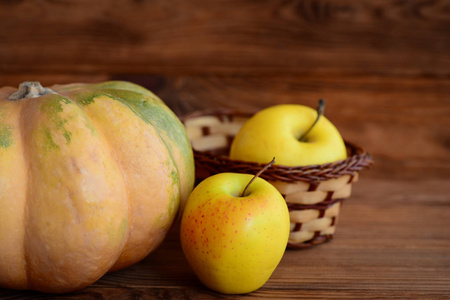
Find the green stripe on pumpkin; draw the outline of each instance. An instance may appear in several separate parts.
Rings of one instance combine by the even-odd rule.
[[[13,145],[14,143],[13,137],[12,135],[13,127],[10,125],[4,124],[0,124],[0,147],[5,148],[7,148]]]
[[[145,122],[150,123],[158,129],[162,129],[172,141],[173,141],[181,148],[183,152],[190,151],[190,147],[189,142],[184,131],[184,127],[183,126],[177,117],[160,99],[155,96],[149,96],[122,90],[108,90],[107,93],[111,96],[120,101],[127,104],[134,112],[139,114]]]
[[[41,147],[47,152],[51,150],[60,150],[60,148],[54,141],[51,134],[51,130],[50,129],[45,127],[40,131],[42,139],[42,142]]]
[[[189,141],[184,130],[184,127],[175,114],[157,97],[150,92],[146,95],[139,93],[127,90],[112,89],[96,90],[99,85],[93,85],[94,90],[92,91],[81,92],[73,95],[72,97],[79,103],[83,105],[88,105],[94,102],[96,98],[103,96],[116,100],[127,106],[138,116],[145,122],[154,126],[155,129],[161,134],[161,129],[165,132],[168,138],[172,140],[181,149],[183,153],[189,153],[191,150]],[[188,163],[193,166],[193,161]],[[166,144],[170,152],[170,147]],[[90,85],[88,89],[92,89]],[[160,137],[164,140],[164,137]]]
[[[46,97],[43,101],[40,108],[42,111],[48,115],[49,119],[61,133],[64,137],[68,145],[71,140],[72,133],[68,131],[65,127],[68,121],[68,120],[61,117],[60,115],[63,111],[63,104],[73,104],[69,99],[60,95],[55,94],[51,94]]]
[[[156,97],[152,92],[145,88],[139,85],[130,82],[124,81],[109,81],[105,82],[89,85],[89,88],[95,90],[113,89],[118,90],[123,90],[135,92],[143,95]],[[162,100],[157,99],[160,101]]]

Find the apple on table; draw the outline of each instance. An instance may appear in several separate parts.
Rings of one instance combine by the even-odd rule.
[[[232,173],[220,173],[207,178],[198,185],[191,194],[188,200],[181,220],[180,231],[180,239],[183,251],[188,262],[201,282],[212,290],[227,294],[239,294],[251,292],[261,287],[269,278],[279,263],[285,251],[289,236],[290,227],[289,214],[286,202],[276,188],[263,179],[253,175]]]

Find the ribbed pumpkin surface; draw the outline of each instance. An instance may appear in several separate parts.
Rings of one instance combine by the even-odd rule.
[[[194,170],[192,151],[183,126],[178,119],[163,102],[145,88],[126,82],[107,82],[93,85],[82,84],[60,85],[49,87],[57,93],[13,101],[6,99],[17,89],[6,87],[0,89],[0,286],[8,288],[38,290],[48,292],[64,292],[82,288],[94,282],[108,271],[124,268],[143,259],[162,242],[175,218],[181,202],[185,201],[193,186]]]

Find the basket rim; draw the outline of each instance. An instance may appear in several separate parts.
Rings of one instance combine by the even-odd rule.
[[[344,140],[348,152],[348,156],[346,159],[324,164],[301,166],[287,166],[274,164],[262,174],[259,176],[267,180],[276,181],[281,181],[291,183],[299,181],[303,181],[315,184],[321,181],[337,178],[346,175],[352,176],[364,169],[371,167],[374,163],[371,155],[362,148],[346,140]],[[209,151],[201,151],[193,149],[195,164],[214,172],[233,172],[240,173],[255,174],[265,166],[265,164],[230,159],[227,155],[219,154]],[[196,111],[181,118],[183,123],[190,119],[205,116],[231,117],[233,116],[250,117],[256,112],[221,108],[219,109],[212,109]]]

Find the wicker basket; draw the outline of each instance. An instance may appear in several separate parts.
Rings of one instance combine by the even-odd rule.
[[[360,148],[346,141],[348,155],[347,159],[328,164],[294,167],[274,165],[264,172],[261,177],[267,180],[275,186],[285,198],[290,212],[291,227],[288,248],[305,248],[325,242],[331,239],[335,231],[341,206],[344,199],[350,196],[352,183],[357,181],[359,172],[373,163],[371,156]],[[246,120],[252,116],[254,112],[242,112],[222,109],[222,110],[199,111],[181,118],[184,123],[194,151],[197,182],[217,173],[230,172],[256,174],[264,165],[256,163],[239,161],[230,159],[228,155],[232,140]]]

